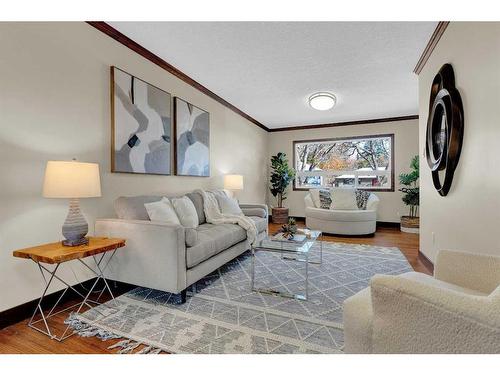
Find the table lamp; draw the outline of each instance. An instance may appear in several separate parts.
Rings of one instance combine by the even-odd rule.
[[[241,175],[236,175],[232,174],[230,175],[225,175],[224,178],[224,189],[228,190],[232,192],[234,197],[234,191],[241,190],[243,190],[243,176]]]
[[[76,246],[84,244],[88,244],[88,238],[85,237],[88,232],[88,224],[85,218],[80,211],[79,198],[101,197],[101,191],[99,169],[99,165],[95,163],[85,163],[74,161],[48,161],[46,166],[43,190],[43,196],[47,198],[65,198],[69,199],[69,211],[65,221],[62,227],[62,233],[65,239],[61,242],[66,246]]]

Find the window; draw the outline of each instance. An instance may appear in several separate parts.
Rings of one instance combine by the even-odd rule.
[[[394,191],[393,150],[394,134],[345,138],[339,139],[330,139],[299,141],[293,142],[294,166],[296,170],[296,177],[294,183],[295,190],[323,187],[327,188],[348,186],[368,190]]]

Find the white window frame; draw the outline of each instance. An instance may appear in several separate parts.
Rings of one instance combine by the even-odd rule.
[[[321,177],[322,181],[342,175],[353,175],[354,181],[353,187],[363,190],[376,191],[395,191],[394,170],[394,134],[376,134],[378,135],[355,136],[351,137],[333,138],[294,141],[292,146],[293,148],[293,167],[296,168],[296,159],[297,155],[296,150],[297,145],[304,144],[322,143],[345,142],[357,140],[365,140],[376,138],[390,138],[390,144],[391,146],[389,164],[389,169],[385,170],[371,170],[367,171],[351,170],[339,170],[317,171],[300,171],[296,170],[296,175],[293,184],[293,190],[304,190],[306,191],[313,188],[330,188],[327,186],[321,185],[297,187],[297,178],[314,176]],[[377,176],[387,176],[389,181],[389,186],[373,187],[359,186],[359,177],[364,175]]]

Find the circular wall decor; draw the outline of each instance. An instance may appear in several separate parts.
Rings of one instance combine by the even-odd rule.
[[[433,183],[435,188],[441,196],[446,196],[450,189],[452,183],[454,172],[458,164],[462,146],[464,123],[463,107],[460,94],[456,88],[453,67],[449,64],[444,64],[434,79],[431,88],[429,111],[429,115],[427,123],[426,142],[426,156],[428,164],[431,170]]]

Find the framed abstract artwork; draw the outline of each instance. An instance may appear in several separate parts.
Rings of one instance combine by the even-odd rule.
[[[175,136],[175,167],[176,175],[185,176],[193,176],[210,177],[210,124],[209,113],[175,96],[174,101],[174,114],[175,124],[174,128]]]
[[[111,166],[112,172],[167,175],[171,174],[172,127],[171,122],[171,95],[164,91],[126,72],[115,67],[111,67],[111,101],[112,135]]]

